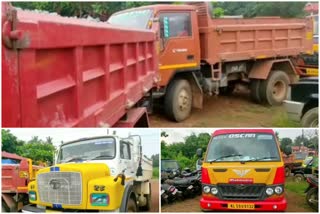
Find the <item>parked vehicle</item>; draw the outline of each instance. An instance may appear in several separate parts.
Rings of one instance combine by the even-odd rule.
[[[162,97],[164,101],[164,106],[167,116],[171,119],[178,122],[184,120],[190,115],[192,107],[202,109],[204,93],[209,95],[232,92],[236,84],[249,85],[253,99],[257,102],[272,105],[280,105],[286,97],[289,83],[296,82],[296,71],[290,59],[302,53],[312,51],[313,39],[313,26],[311,17],[303,19],[286,19],[271,17],[260,17],[248,19],[238,18],[211,18],[211,12],[210,3],[197,2],[186,5],[151,5],[127,10],[116,13],[109,18],[108,22],[114,25],[144,29],[149,29],[155,31],[159,48],[159,70],[161,79],[159,88],[153,91],[154,98]]]
[[[202,166],[202,197],[200,201],[201,210],[211,211],[216,210],[226,210],[230,211],[235,210],[268,211],[286,211],[287,203],[284,192],[285,176],[284,164],[281,154],[279,144],[273,130],[269,129],[228,129],[224,130],[218,130],[214,132],[211,141],[209,142]],[[197,149],[197,155],[202,158],[202,149]],[[285,153],[290,153],[289,148]]]
[[[17,10],[7,2],[2,2],[2,9],[2,78],[2,127],[94,127],[98,126],[107,127],[113,126],[124,127],[143,127],[148,126],[148,119],[146,106],[150,103],[148,94],[157,82],[157,63],[155,34],[150,32],[117,27],[104,23],[99,23],[82,19],[69,18],[29,11]],[[68,32],[60,35],[56,32]]]
[[[303,127],[318,127],[318,87],[319,83],[318,82],[318,77],[310,77],[306,78],[303,78],[298,82],[291,85],[290,94],[289,92],[288,99],[284,101],[287,112],[289,118],[295,121],[299,121]]]
[[[298,167],[293,168],[291,172],[293,173],[295,178],[294,178],[296,182],[300,182],[304,180],[305,180],[305,178],[315,175],[318,175],[318,157],[312,157],[312,159],[306,159],[307,162],[306,163],[304,166]]]
[[[314,15],[309,16],[312,18],[314,26],[313,37],[313,50],[310,52],[305,53],[297,56],[297,58],[293,61],[295,65],[295,67],[299,75],[303,77],[313,76],[318,77],[319,71],[319,52],[318,48],[319,38],[319,19],[318,14]]]
[[[309,206],[316,211],[318,211],[318,205],[319,207],[318,200],[318,177],[312,176],[307,178],[307,181],[309,184],[308,188],[305,190],[306,196],[306,201]]]
[[[35,180],[29,183],[28,188],[30,205],[24,206],[22,211],[29,212],[49,212],[50,210],[61,211],[92,211],[135,212],[139,210],[149,210],[151,203],[151,189],[150,180],[152,177],[152,161],[142,154],[141,140],[140,136],[130,136],[127,138],[119,138],[117,135],[81,139],[62,144],[59,149],[55,166],[50,167],[39,170]]]
[[[2,152],[2,180],[1,184],[2,188],[2,207],[1,212],[16,212],[21,211],[22,207],[28,203],[28,194],[27,187],[28,183],[34,179],[37,171],[42,167],[38,166],[32,166],[32,160],[30,159],[6,152]]]
[[[165,172],[169,173],[174,172],[177,174],[180,174],[181,172],[181,168],[179,164],[176,160],[165,159],[161,159],[161,172]]]
[[[175,186],[163,183],[164,184],[161,184],[161,205],[171,203],[177,200],[179,201],[183,200],[183,196],[181,191],[178,190]]]

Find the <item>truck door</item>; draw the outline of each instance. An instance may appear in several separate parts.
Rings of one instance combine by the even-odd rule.
[[[198,28],[197,19],[195,11],[168,12],[163,11],[159,13],[159,18],[160,24],[159,28],[160,58],[160,62],[161,78],[165,85],[175,70],[195,68],[199,65],[200,60],[199,39],[199,35]]]
[[[121,170],[126,169],[125,172],[126,178],[130,178],[129,177],[133,178],[135,175],[135,170],[133,166],[134,166],[131,148],[131,144],[130,143],[125,141],[121,141],[120,144],[120,156]]]

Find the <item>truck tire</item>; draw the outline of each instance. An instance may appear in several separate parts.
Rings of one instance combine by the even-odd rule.
[[[250,83],[249,85],[251,97],[253,101],[257,103],[261,103],[260,94],[260,80],[258,79],[250,79]]]
[[[260,86],[260,98],[263,104],[264,103],[272,106],[277,105],[281,105],[282,103],[286,98],[289,86],[289,78],[287,74],[283,71],[276,70],[272,71],[271,71],[267,79],[266,80],[262,80]]]
[[[304,179],[304,175],[302,174],[296,174],[294,178],[294,181],[298,183],[302,182]]]
[[[190,115],[192,107],[192,94],[191,87],[188,81],[183,79],[177,79],[172,82],[168,87],[166,93],[164,103],[165,107],[165,111],[168,118],[174,121],[179,122],[184,120],[188,118]]]
[[[303,127],[318,127],[318,107],[314,108],[313,108],[307,111],[303,116],[301,120],[301,123]]]
[[[152,201],[151,196],[152,196],[151,187],[151,183],[149,183],[149,194],[145,194],[146,200],[146,205],[140,208],[141,210],[145,211],[149,211],[151,208]]]
[[[127,203],[126,212],[137,212],[137,206],[133,198],[129,198]]]

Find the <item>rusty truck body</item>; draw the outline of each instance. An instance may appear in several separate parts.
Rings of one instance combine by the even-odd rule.
[[[3,127],[90,127],[101,126],[105,127],[114,126],[146,126],[148,122],[146,110],[143,106],[144,97],[154,85],[157,80],[156,72],[157,58],[155,52],[155,34],[144,30],[131,30],[102,23],[80,19],[62,17],[55,15],[37,13],[32,11],[17,10],[7,3],[2,3],[2,123]]]
[[[15,154],[10,153],[6,152],[2,152],[2,175],[1,180],[2,178],[2,212],[8,212],[6,211],[15,212],[22,210],[23,205],[28,204],[28,183],[34,179],[37,171],[43,167],[37,166],[32,166],[32,160],[27,158],[22,157]]]
[[[187,118],[190,114],[192,107],[202,108],[204,94],[211,94],[227,93],[233,91],[235,84],[244,83],[250,87],[252,96],[255,101],[272,105],[277,105],[282,103],[286,96],[289,84],[296,80],[296,72],[290,58],[305,52],[312,51],[313,29],[311,18],[299,19],[285,19],[277,17],[260,17],[247,19],[239,18],[211,18],[211,12],[210,3],[197,2],[186,5],[151,5],[127,10],[119,12],[110,17],[109,23],[129,27],[135,27],[153,30],[156,34],[158,43],[159,57],[160,88],[153,93],[155,97],[164,97],[164,107],[169,118],[175,121],[181,121]]]

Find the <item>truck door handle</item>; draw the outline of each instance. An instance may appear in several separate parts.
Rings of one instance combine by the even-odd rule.
[[[187,55],[187,60],[193,60],[194,59],[194,55]]]

